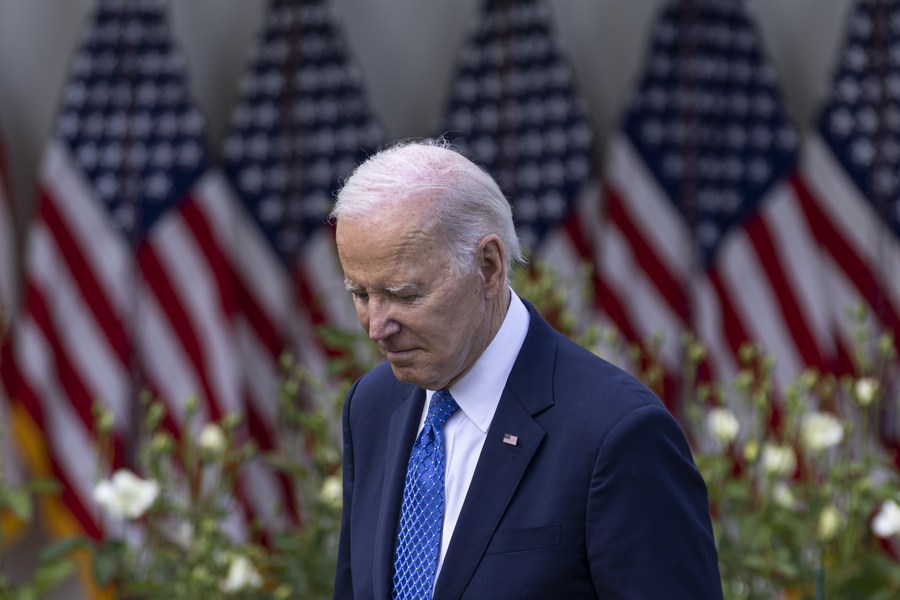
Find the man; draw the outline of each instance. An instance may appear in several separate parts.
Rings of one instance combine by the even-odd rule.
[[[344,412],[344,501],[335,598],[536,599],[574,598],[706,599],[722,597],[705,487],[680,428],[658,399],[635,379],[558,334],[508,286],[510,269],[522,259],[509,204],[490,175],[439,141],[399,144],[375,155],[359,166],[340,190],[333,212],[339,257],[361,324],[387,361],[357,381],[347,396]]]

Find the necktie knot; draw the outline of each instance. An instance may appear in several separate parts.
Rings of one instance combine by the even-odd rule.
[[[447,420],[460,407],[447,389],[435,391],[431,399],[425,422],[425,426],[432,426],[436,431],[440,431],[442,427]]]

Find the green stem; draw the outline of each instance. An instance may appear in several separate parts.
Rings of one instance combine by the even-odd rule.
[[[820,553],[820,559],[819,564],[816,570],[816,585],[815,600],[825,600],[825,570],[821,555]]]

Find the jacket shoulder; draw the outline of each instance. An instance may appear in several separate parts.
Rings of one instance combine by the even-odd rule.
[[[347,395],[345,410],[351,415],[356,415],[376,411],[383,414],[392,410],[394,406],[410,395],[415,386],[400,382],[394,375],[388,363],[381,363],[356,381]]]

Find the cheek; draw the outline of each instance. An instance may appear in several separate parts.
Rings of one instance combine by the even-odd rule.
[[[454,355],[464,355],[467,348],[476,336],[475,326],[472,322],[472,308],[461,302],[449,308],[441,317],[443,335],[445,342],[444,352]]]
[[[360,303],[354,301],[354,306],[357,316],[358,320],[364,329],[368,329],[368,319],[369,319],[367,307]]]

